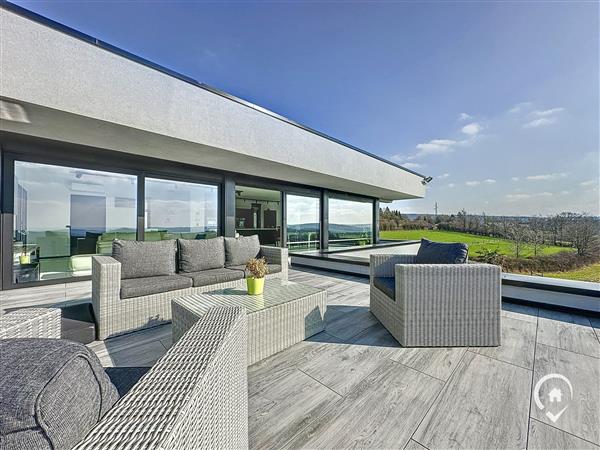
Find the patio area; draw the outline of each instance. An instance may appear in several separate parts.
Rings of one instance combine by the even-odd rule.
[[[502,304],[502,347],[493,348],[401,348],[369,311],[369,283],[364,278],[307,270],[290,270],[290,280],[325,289],[328,293],[327,331],[249,367],[249,427],[251,448],[407,448],[411,449],[464,448],[527,448],[536,449],[565,448],[599,448],[600,440],[600,319],[507,303]],[[165,353],[171,344],[171,326],[160,327],[90,344],[105,366],[150,366]],[[574,393],[564,413],[555,422],[536,406],[533,395],[536,383],[547,374],[560,374],[570,379]]]

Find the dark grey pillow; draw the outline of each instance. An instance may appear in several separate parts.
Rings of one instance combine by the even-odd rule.
[[[223,236],[210,239],[194,240],[178,239],[179,249],[179,268],[181,272],[196,272],[210,269],[223,268],[225,264],[225,250]]]
[[[176,272],[176,240],[152,241],[145,242],[141,241],[114,240],[112,257],[121,263],[121,278],[125,279],[132,278],[137,278],[166,275],[170,275]]]
[[[420,247],[416,256],[415,262],[418,264],[459,264],[466,263],[468,258],[468,248],[467,244],[461,243],[445,243],[433,242],[422,238]]]
[[[84,345],[70,341],[57,339],[8,339],[0,341],[0,423],[0,448],[20,450],[39,449],[70,449],[83,439],[116,402],[119,397],[116,389],[104,371],[96,355]]]
[[[238,238],[225,238],[226,266],[244,265],[251,259],[257,257],[260,251],[260,243],[257,235],[246,236],[242,236]]]

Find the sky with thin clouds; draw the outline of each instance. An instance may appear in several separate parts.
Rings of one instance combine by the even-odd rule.
[[[463,208],[472,213],[532,215],[572,211],[599,214],[600,143],[599,132],[599,2],[590,2],[278,2],[125,2],[17,1],[22,6],[311,127],[434,178],[424,199],[394,202],[392,207],[407,213],[433,213],[436,201],[441,213],[453,213]]]

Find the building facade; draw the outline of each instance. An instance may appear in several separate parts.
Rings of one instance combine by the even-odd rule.
[[[0,82],[2,111],[1,122],[1,289],[90,279],[92,254],[110,254],[113,239],[153,240],[258,234],[264,244],[290,247],[290,252],[370,245],[378,241],[378,202],[423,197],[427,179],[419,174],[148,61],[11,4],[2,3],[2,76]]]

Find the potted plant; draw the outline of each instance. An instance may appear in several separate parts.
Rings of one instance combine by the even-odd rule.
[[[19,262],[21,265],[30,264],[31,260],[30,255],[28,252],[25,244],[24,243],[21,249],[21,253],[19,256]]]
[[[249,295],[262,295],[264,288],[264,283],[265,277],[268,272],[268,268],[267,265],[266,260],[263,256],[263,258],[254,258],[248,261],[246,265],[246,269],[250,272],[251,276],[247,278],[247,290]]]

